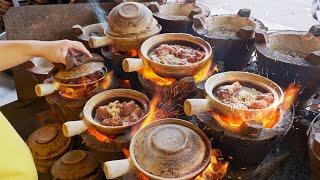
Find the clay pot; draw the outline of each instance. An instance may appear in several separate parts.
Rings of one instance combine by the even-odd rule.
[[[66,180],[72,180],[89,179],[96,180],[100,178],[101,173],[100,168],[100,164],[99,162],[91,152],[89,152],[81,150],[74,150],[67,153],[63,156],[57,161],[54,164],[51,170],[52,176],[53,174],[53,179]]]
[[[153,13],[154,17],[158,20],[159,24],[163,27],[162,32],[165,33],[191,33],[192,31],[193,18],[198,17],[196,18],[205,17],[209,16],[210,12],[209,8],[203,4],[199,3],[167,3],[160,5],[156,2],[148,4],[149,10],[150,8]]]
[[[206,63],[208,61],[212,60],[212,50],[211,46],[207,42],[202,39],[188,34],[180,33],[165,33],[167,34],[162,34],[154,36],[145,41],[142,45],[140,49],[140,53],[139,54],[140,58],[127,58],[123,60],[122,65],[124,71],[129,72],[138,71],[143,68],[145,64],[146,64],[152,68],[157,75],[164,77],[169,77],[179,79],[185,77],[194,76]],[[155,48],[160,45],[165,43],[172,44],[177,43],[175,44],[180,44],[196,48],[200,48],[201,50],[205,51],[206,54],[203,60],[189,65],[168,65],[159,63],[154,61],[149,58],[148,54]]]
[[[267,34],[264,30],[255,35],[259,35],[258,40],[256,37],[257,61],[258,67],[260,74],[272,80],[281,86],[286,88],[292,83],[296,83],[301,87],[298,99],[301,106],[320,88],[320,54],[319,56],[320,48],[320,39],[319,26],[315,25],[308,32],[294,31],[280,31]],[[281,53],[281,51],[289,51],[289,53]]]
[[[143,41],[154,35],[159,34],[162,28],[154,18],[153,19],[152,12],[144,5],[139,3],[133,2],[125,2],[113,8],[109,14],[107,18],[107,22],[104,26],[105,37],[97,37],[91,36],[89,39],[89,46],[92,48],[96,48],[104,46],[110,45],[120,51],[124,51],[125,52],[134,49],[139,49]]]
[[[37,171],[42,173],[46,173],[50,172],[50,170],[55,161],[68,151],[71,147],[71,138],[68,138],[63,135],[61,127],[61,124],[49,124],[37,130],[30,135],[27,141],[27,144],[33,156],[37,170]]]
[[[140,122],[145,119],[148,113],[149,109],[149,99],[143,94],[137,91],[129,89],[111,89],[113,90],[108,90],[100,93],[94,96],[87,101],[83,109],[83,113],[84,117],[83,120],[67,122],[63,124],[63,132],[65,136],[70,137],[85,132],[89,126],[93,126],[102,133],[107,135],[120,134],[131,128],[131,126]],[[145,115],[135,122],[128,125],[122,126],[106,126],[102,125],[95,120],[94,121],[95,111],[99,105],[110,103],[109,102],[116,100],[116,99],[123,100],[121,99],[128,101],[133,100],[138,103],[143,110]]]
[[[227,116],[230,112],[234,112],[236,114],[241,114],[244,118],[249,120],[262,121],[265,116],[274,111],[280,107],[284,100],[284,95],[282,90],[277,84],[266,78],[262,76],[251,73],[236,71],[231,71],[229,72],[219,73],[208,78],[205,84],[205,90],[207,94],[207,99],[187,99],[184,103],[184,112],[189,116],[198,114],[202,112],[206,112],[211,110],[215,110]],[[217,88],[221,86],[226,84],[236,82],[234,81],[244,82],[256,88],[262,89],[273,94],[274,100],[272,104],[266,108],[262,109],[245,109],[233,107],[229,105],[225,104],[218,99],[213,91]]]
[[[208,165],[210,161],[211,143],[205,134],[191,123],[179,119],[167,118],[151,123],[138,131],[134,136],[130,144],[130,158],[128,159],[105,162],[103,167],[105,174],[108,179],[112,179],[120,176],[135,169],[137,169],[150,179],[175,179],[179,180],[192,179],[202,172]]]
[[[311,179],[314,180],[319,179],[320,177],[320,123],[319,118],[317,118],[314,123],[311,124],[308,133],[309,137],[308,144],[310,161],[311,173]]]
[[[255,31],[267,28],[260,21],[250,16],[251,9],[240,9],[237,14],[224,14],[214,15],[207,17],[194,19],[193,31],[195,35],[200,37],[204,39],[209,42],[212,47],[215,47],[215,52],[214,57],[215,61],[224,62],[224,67],[226,71],[241,71],[245,68],[251,57],[254,50]]]
[[[103,62],[91,62],[75,67],[68,71],[62,69],[52,73],[52,83],[37,84],[35,87],[35,91],[37,96],[45,96],[51,94],[56,91],[59,91],[60,95],[72,99],[77,99],[89,97],[108,88],[108,86],[103,84],[107,84],[111,82],[111,76],[108,76],[107,70]],[[91,82],[85,83],[76,83],[70,84],[64,82],[68,81],[75,81],[80,80],[83,78],[89,77],[92,75],[101,77]],[[69,95],[70,92],[72,95]],[[75,95],[75,97],[71,96]]]

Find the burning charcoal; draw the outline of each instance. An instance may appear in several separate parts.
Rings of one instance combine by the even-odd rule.
[[[125,103],[124,110],[124,114],[125,116],[129,116],[134,110],[136,106],[135,107],[135,102],[133,101],[128,102],[126,105]]]
[[[248,121],[246,121],[241,124],[240,128],[240,132],[244,135],[249,137],[256,138],[260,137],[263,128],[262,123],[252,120]]]
[[[99,121],[103,121],[104,119],[112,117],[112,116],[109,111],[109,108],[106,106],[100,106],[96,111],[96,117]]]

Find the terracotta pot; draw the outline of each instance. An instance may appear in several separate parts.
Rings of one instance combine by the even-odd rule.
[[[226,71],[240,71],[244,70],[252,55],[255,49],[254,45],[255,39],[255,31],[262,29],[266,29],[262,22],[253,17],[250,16],[251,9],[240,9],[237,14],[226,14],[212,15],[207,17],[199,18],[194,18],[193,31],[195,35],[200,37],[209,42],[212,47],[215,47],[215,52],[214,57],[215,61],[219,61],[224,63],[224,67]]]
[[[101,178],[100,176],[101,176],[100,164],[99,162],[91,152],[89,152],[81,150],[74,150],[67,153],[63,156],[57,161],[54,164],[51,170],[52,176],[53,174],[53,179],[66,180],[75,180],[84,179],[97,180]]]
[[[52,78],[52,82],[50,83],[39,84],[35,86],[35,91],[37,96],[45,96],[51,94],[56,91],[59,91],[60,95],[72,99],[78,99],[92,96],[92,95],[102,91],[108,88],[108,83],[112,82],[111,77],[112,76],[108,76],[107,70],[102,62],[90,62],[83,65],[73,68],[69,71],[65,70],[60,70],[53,73]],[[71,84],[65,83],[66,81],[75,80],[73,81],[80,80],[83,78],[90,77],[90,75],[99,76],[100,78],[90,82],[81,84],[75,83]],[[68,95],[71,93],[72,95]]]
[[[46,173],[50,172],[50,170],[55,161],[58,159],[71,148],[71,138],[68,138],[63,135],[61,127],[61,124],[49,124],[37,130],[30,135],[27,141],[27,144],[33,156],[37,170],[37,171],[42,173]]]
[[[124,71],[129,72],[138,71],[143,68],[146,63],[149,66],[153,69],[155,73],[163,77],[170,77],[174,78],[179,79],[183,77],[194,76],[203,66],[208,61],[212,60],[212,49],[210,45],[205,41],[200,38],[188,34],[180,33],[165,33],[167,34],[162,34],[154,36],[145,41],[142,45],[140,49],[140,53],[139,54],[140,58],[127,58],[123,60],[122,65]],[[162,44],[169,43],[176,43],[181,43],[184,45],[190,46],[194,46],[203,50],[206,54],[203,60],[189,65],[167,65],[156,62],[150,59],[148,55],[153,49]]]
[[[119,5],[112,9],[107,18],[107,23],[104,24],[104,29],[105,37],[97,37],[91,36],[89,39],[89,46],[92,48],[96,48],[104,46],[110,45],[120,51],[128,51],[134,49],[139,49],[141,45],[144,41],[150,37],[160,33],[161,29],[162,29],[158,22],[153,18],[152,13],[145,5],[139,3],[133,2],[126,2]]]
[[[311,173],[311,178],[312,180],[316,180],[320,178],[320,122],[318,117],[310,126],[310,128],[307,133],[308,133],[309,137],[308,144],[310,161]]]
[[[65,136],[69,137],[85,132],[89,126],[94,126],[99,131],[104,134],[108,135],[119,134],[123,133],[127,130],[133,125],[138,123],[145,119],[148,113],[149,109],[149,99],[143,94],[137,91],[129,89],[111,89],[113,90],[108,90],[100,93],[94,96],[88,100],[83,109],[84,116],[83,120],[77,121],[73,121],[67,122],[63,124],[63,132]],[[125,99],[126,101],[133,100],[140,104],[143,109],[145,115],[135,122],[128,125],[122,126],[106,126],[102,125],[95,120],[94,119],[95,111],[98,106],[115,100],[118,99]]]
[[[299,106],[304,104],[320,87],[320,54],[319,56],[320,48],[320,36],[319,32],[320,28],[316,25],[310,28],[309,32],[295,31],[280,31],[271,33],[267,33],[263,31],[258,33],[259,39],[256,38],[257,60],[258,67],[260,74],[272,80],[281,86],[286,87],[293,83],[301,86],[298,99],[299,103]],[[297,57],[277,52],[280,50],[284,50],[302,54],[304,57]]]
[[[284,95],[282,90],[277,84],[266,78],[256,74],[238,71],[230,71],[228,72],[220,73],[212,76],[208,78],[205,84],[205,90],[207,94],[207,99],[187,99],[184,103],[184,109],[185,113],[189,116],[212,110],[215,110],[227,116],[230,112],[234,112],[236,114],[240,114],[247,119],[250,120],[260,121],[267,115],[280,107],[284,100]],[[236,81],[244,82],[256,87],[264,90],[273,94],[274,99],[273,103],[269,106],[263,109],[245,109],[233,107],[222,102],[217,98],[213,91],[217,88],[228,83],[232,83]]]
[[[193,179],[207,167],[210,161],[211,144],[207,136],[198,128],[186,121],[178,119],[168,118],[151,123],[138,131],[131,140],[130,147],[130,158],[128,159],[105,162],[103,167],[105,174],[108,179],[112,179],[118,177],[136,169],[143,173],[146,176],[151,179],[156,179],[160,180],[169,179],[183,180],[188,179]]]

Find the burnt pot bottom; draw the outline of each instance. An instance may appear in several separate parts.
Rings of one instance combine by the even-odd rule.
[[[285,88],[289,86],[292,82],[300,85],[300,91],[299,95],[298,100],[301,105],[305,103],[317,90],[320,86],[320,68],[315,66],[303,66],[277,61],[274,60],[265,56],[258,51],[257,50],[258,60],[258,69],[260,74],[270,79],[279,85]]]

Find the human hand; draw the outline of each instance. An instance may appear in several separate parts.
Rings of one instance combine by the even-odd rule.
[[[87,49],[82,43],[77,41],[63,40],[59,40],[57,41],[45,41],[41,42],[42,44],[41,53],[42,57],[49,61],[53,63],[58,63],[67,64],[67,57],[68,53],[72,53],[79,52],[84,54],[90,58],[94,57],[91,54]]]

